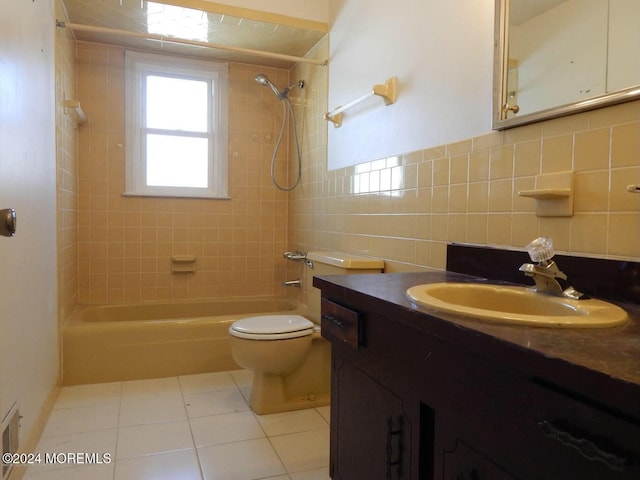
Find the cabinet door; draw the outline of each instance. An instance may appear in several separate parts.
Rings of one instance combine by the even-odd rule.
[[[537,476],[530,476],[536,480],[545,480],[549,478],[574,478],[582,480],[636,480],[640,478],[640,426],[631,420],[617,416],[613,413],[543,386],[531,383],[528,388],[533,407],[523,413],[523,426],[519,440],[523,442],[523,451],[522,460],[527,461],[536,468]]]
[[[472,449],[461,441],[457,441],[453,451],[444,451],[444,471],[443,480],[515,480],[515,478],[507,473],[498,466]]]
[[[411,427],[403,411],[402,401],[388,390],[348,362],[344,362],[334,357],[332,375],[331,476],[333,480],[353,480],[357,479],[378,480],[396,480],[409,478]]]

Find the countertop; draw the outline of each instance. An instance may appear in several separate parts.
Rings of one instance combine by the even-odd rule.
[[[356,303],[364,304],[389,318],[428,333],[444,341],[461,346],[472,352],[504,362],[530,376],[543,379],[557,387],[629,417],[640,423],[640,306],[620,304],[630,316],[630,321],[623,326],[608,328],[561,328],[514,326],[490,323],[433,311],[412,302],[406,296],[406,290],[414,285],[441,282],[466,282],[503,283],[450,272],[420,272],[414,273],[315,276],[313,285],[323,290],[323,295],[348,307]]]

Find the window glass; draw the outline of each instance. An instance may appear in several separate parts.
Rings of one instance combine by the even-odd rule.
[[[177,196],[227,198],[227,96],[228,68],[226,64],[134,52],[126,52],[126,105],[126,195]]]
[[[171,129],[189,131],[206,132],[208,128],[208,115],[209,85],[207,81],[185,79],[154,75],[147,75],[146,80],[146,124],[148,128]]]
[[[153,186],[208,188],[208,139],[162,135],[150,134],[147,137],[147,185]]]

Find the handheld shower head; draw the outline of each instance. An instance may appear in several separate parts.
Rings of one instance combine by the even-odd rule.
[[[275,85],[269,80],[267,76],[263,74],[260,74],[255,77],[255,81],[261,84],[261,85],[268,86],[271,88],[275,95],[281,98],[282,94],[281,93]]]
[[[304,81],[302,80],[298,81],[292,85],[283,89],[282,91],[278,90],[278,89],[273,82],[269,80],[267,76],[263,74],[259,74],[255,77],[255,81],[265,86],[269,86],[277,97],[281,99],[285,99],[288,95],[290,89],[295,87],[300,88],[304,88]]]

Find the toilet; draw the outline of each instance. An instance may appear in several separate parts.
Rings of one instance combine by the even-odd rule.
[[[312,286],[313,275],[380,273],[384,267],[383,260],[338,252],[308,252],[301,281],[309,311],[303,316],[298,314],[264,315],[245,318],[235,321],[229,328],[232,355],[237,365],[254,372],[249,401],[251,409],[260,415],[328,405],[330,400],[330,364],[331,360],[330,343],[320,336],[320,291]]]

